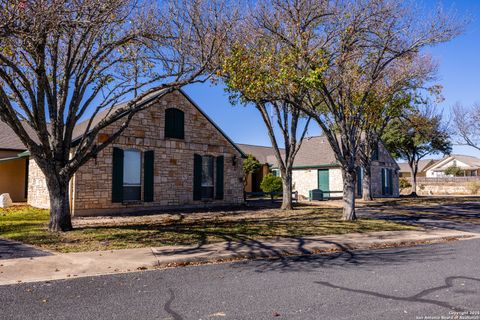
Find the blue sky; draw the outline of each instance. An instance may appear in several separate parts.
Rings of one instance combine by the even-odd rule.
[[[467,106],[480,101],[480,0],[443,0],[442,4],[446,9],[454,8],[459,16],[468,16],[471,21],[462,35],[448,43],[442,44],[427,50],[439,62],[439,71],[437,83],[441,84],[444,88],[443,95],[445,99],[439,106],[444,112],[445,118],[450,118],[451,108],[457,101]],[[229,103],[228,96],[221,85],[215,86],[209,83],[189,85],[184,89],[197,103],[235,142],[260,145],[270,145],[270,141],[264,124],[255,108],[248,106],[233,106]],[[480,152],[468,147],[454,146],[453,153],[469,154],[480,156]],[[315,124],[309,127],[308,136],[317,135],[321,132]],[[429,0],[424,2],[424,6],[434,8],[437,1]]]

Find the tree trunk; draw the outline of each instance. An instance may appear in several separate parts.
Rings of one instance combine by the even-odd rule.
[[[343,214],[342,219],[350,221],[357,219],[355,209],[355,191],[356,183],[355,174],[356,174],[355,170],[348,170],[342,169],[343,183],[343,203],[344,201]]]
[[[372,201],[373,199],[371,189],[371,170],[370,166],[365,166],[363,171],[362,190],[362,199],[365,201]]]
[[[69,231],[73,229],[71,221],[70,207],[69,198],[69,189],[68,191],[69,180],[60,178],[52,176],[53,178],[47,179],[47,185],[49,190],[50,202],[50,215],[49,230],[57,232],[62,231]]]
[[[415,197],[417,197],[417,173],[416,173],[414,168],[412,166],[411,169],[411,191],[410,196]]]
[[[292,178],[291,173],[292,172],[288,173],[288,169],[287,172],[284,176],[282,176],[283,187],[282,204],[281,209],[284,210],[293,210],[292,197]]]

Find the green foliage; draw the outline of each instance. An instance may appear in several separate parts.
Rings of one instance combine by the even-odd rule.
[[[253,155],[249,154],[245,160],[243,162],[243,170],[245,174],[246,175],[247,175],[254,172],[261,167],[261,164],[260,163]]]
[[[448,131],[442,127],[441,116],[433,114],[428,110],[422,113],[416,109],[408,112],[404,115],[393,120],[389,123],[382,137],[385,146],[394,158],[409,159],[414,159],[418,160],[430,154],[449,154],[452,148]]]
[[[261,166],[260,162],[252,155],[250,153],[245,160],[244,158],[243,164],[244,178],[244,184],[245,186],[247,182],[247,178],[249,174],[252,174],[261,167]]]
[[[281,177],[274,176],[273,174],[269,173],[263,179],[260,185],[260,189],[261,188],[263,192],[269,193],[274,192],[281,192],[283,187],[282,186],[282,181]]]
[[[461,168],[455,165],[453,165],[444,170],[445,175],[454,176],[463,176],[464,174],[464,170]]]
[[[399,181],[399,188],[400,190],[404,190],[412,187],[411,183],[407,180],[409,179],[404,178],[400,178]]]

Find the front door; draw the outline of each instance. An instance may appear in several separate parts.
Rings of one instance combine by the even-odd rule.
[[[322,191],[323,193],[323,197],[327,199],[330,198],[329,177],[329,169],[319,169],[318,172],[318,189]]]

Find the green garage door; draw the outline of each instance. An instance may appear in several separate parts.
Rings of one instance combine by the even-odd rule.
[[[329,183],[329,169],[319,169],[318,172],[318,189],[320,189],[323,193],[323,197],[325,198],[329,198],[330,196],[329,190],[330,192]]]

